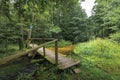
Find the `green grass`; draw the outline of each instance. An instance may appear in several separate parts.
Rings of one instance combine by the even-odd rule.
[[[84,43],[82,43],[78,44],[74,50],[75,53],[79,56],[78,59],[82,61],[82,65],[84,66],[83,70],[85,69],[89,69],[86,71],[91,72],[93,73],[91,73],[94,77],[91,76],[91,78],[95,78],[95,76],[97,80],[104,80],[102,79],[111,80],[118,80],[120,77],[119,78],[120,74],[120,45],[118,43],[109,41],[110,40],[104,39],[105,40],[101,39],[97,38],[99,39],[94,40]],[[91,65],[89,64],[93,65],[93,66],[92,70],[90,66],[90,68],[86,68],[83,64],[87,64],[85,65],[87,66]],[[84,62],[85,61],[87,62]],[[105,78],[102,78],[103,77]]]

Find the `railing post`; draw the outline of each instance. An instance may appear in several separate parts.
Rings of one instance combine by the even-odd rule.
[[[55,64],[58,65],[58,41],[55,41]]]
[[[33,39],[33,41],[33,48],[35,48],[34,44],[35,46],[34,41]]]
[[[43,55],[45,58],[45,44],[43,47]],[[43,44],[45,41],[43,37],[42,40]]]
[[[45,56],[45,46],[43,46],[43,56]]]

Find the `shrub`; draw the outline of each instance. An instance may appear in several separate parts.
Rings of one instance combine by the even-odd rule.
[[[90,41],[86,43],[81,43],[76,46],[74,50],[74,51],[76,54],[91,55],[96,55],[100,57],[107,57],[105,58],[113,57],[113,55],[118,54],[120,53],[120,47],[117,43],[113,42],[110,42],[112,41],[105,39],[107,40],[105,40],[98,38],[98,39]]]
[[[74,54],[75,53],[80,56],[84,58],[82,59],[89,61],[94,65],[102,70],[103,70],[115,76],[120,75],[120,61],[119,63],[120,59],[120,46],[117,42],[113,42],[107,39],[103,39],[97,38],[99,39],[92,40],[88,42],[84,43],[81,43],[76,46],[74,50]]]
[[[116,32],[116,33],[110,35],[110,39],[114,41],[118,41],[116,42],[120,43],[120,32]]]
[[[32,77],[32,75],[30,74],[24,73],[20,73],[20,74],[17,78],[16,80],[33,80]]]
[[[58,46],[61,47],[68,46],[72,44],[70,41],[61,40],[59,41],[58,42]],[[54,44],[50,44],[48,45],[46,46],[48,47],[54,47]]]

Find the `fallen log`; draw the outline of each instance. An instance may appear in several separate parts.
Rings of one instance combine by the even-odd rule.
[[[2,59],[0,59],[0,65],[3,65],[15,60],[28,54],[37,50],[39,48],[33,48],[35,49],[31,49],[24,52],[17,53],[13,55],[7,56],[9,57],[5,57]]]

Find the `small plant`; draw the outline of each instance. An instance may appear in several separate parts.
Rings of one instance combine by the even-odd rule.
[[[110,35],[110,39],[114,41],[118,41],[116,42],[120,43],[120,32],[116,32],[116,33]]]
[[[32,77],[32,75],[30,74],[24,73],[20,73],[20,74],[17,78],[16,80],[33,80]]]
[[[70,45],[71,45],[73,44],[69,41],[62,40],[58,41],[58,47],[62,47]],[[47,45],[47,47],[54,47],[56,45],[52,43],[52,44]]]
[[[103,39],[97,38],[99,39],[92,40],[88,42],[84,43],[81,43],[76,46],[74,50],[74,54],[75,53],[79,56],[78,59],[82,60],[82,64],[82,65],[87,64],[87,65],[89,64],[90,65],[91,64],[105,72],[107,72],[108,76],[109,77],[111,78],[106,80],[114,80],[112,79],[117,80],[119,77],[120,79],[119,74],[120,76],[120,68],[119,70],[120,64],[120,46],[117,42],[113,42],[107,39]],[[100,71],[102,73],[99,75],[104,76],[105,76],[103,72]],[[95,74],[95,73],[92,75],[95,77],[99,76],[98,77],[100,76],[96,75]],[[87,60],[87,62],[83,62],[85,60]],[[92,73],[94,72],[95,68],[92,72]],[[89,67],[88,69],[91,67],[87,66]],[[91,71],[90,69],[89,72]],[[96,70],[98,71],[100,70]],[[91,63],[88,63],[89,62]]]

